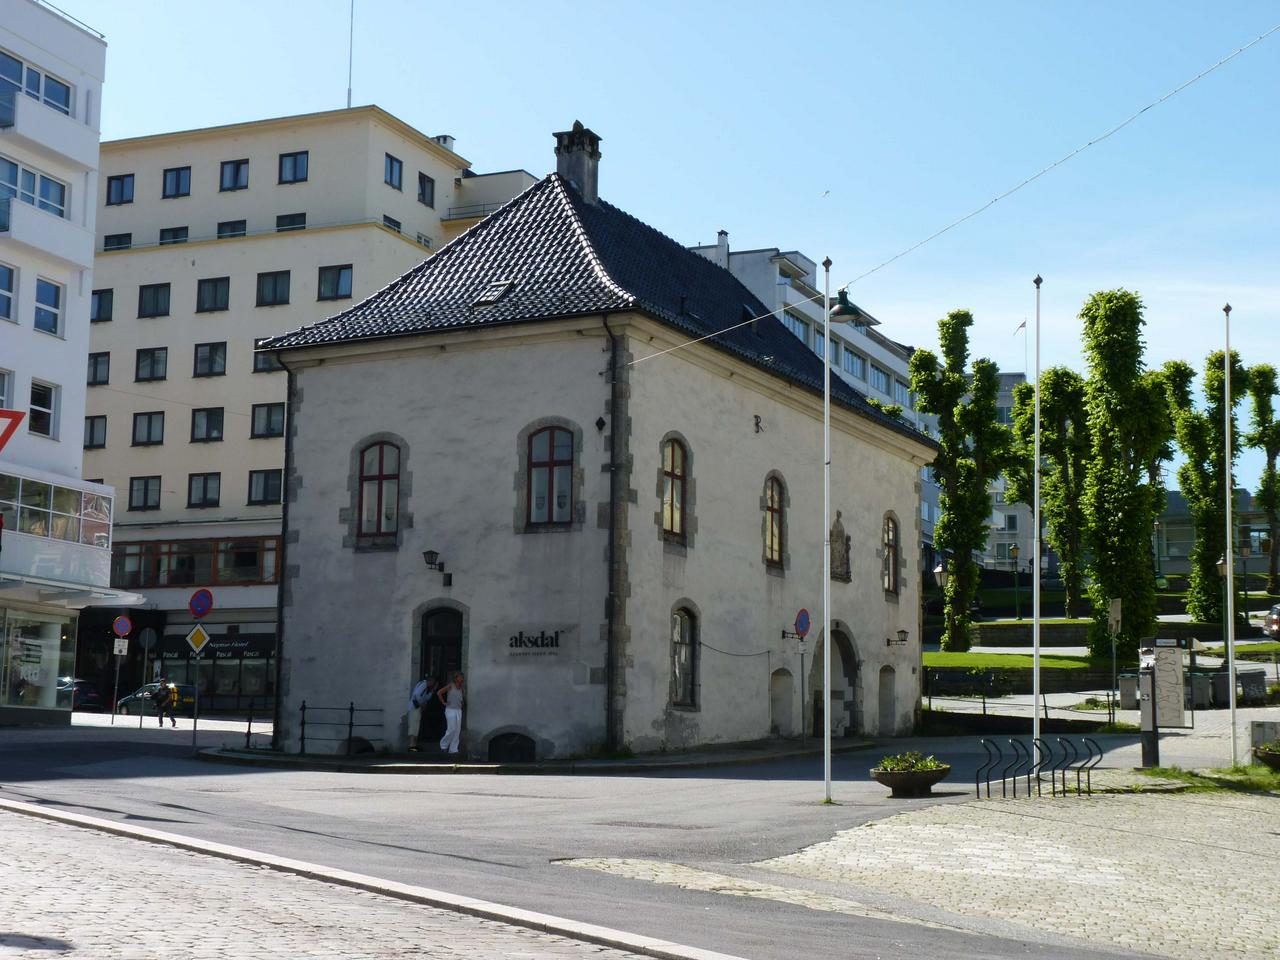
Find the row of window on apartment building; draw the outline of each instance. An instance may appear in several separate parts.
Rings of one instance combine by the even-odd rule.
[[[56,336],[63,335],[65,296],[65,286],[37,274],[35,278],[35,294],[33,311],[31,316],[33,329]],[[21,324],[21,319],[15,314],[19,287],[19,271],[16,267],[0,262],[0,319]]]
[[[65,115],[71,115],[73,86],[0,49],[0,103],[10,102],[21,93]]]
[[[27,429],[30,434],[51,439],[58,439],[58,416],[60,408],[61,390],[60,385],[32,378],[28,404]],[[15,395],[16,375],[14,371],[0,368],[0,409],[18,409]]]
[[[576,516],[573,477],[578,468],[573,429],[566,425],[544,427],[529,434],[522,454],[525,465],[525,530],[532,531],[572,525]],[[401,447],[391,441],[378,440],[359,449],[357,488],[357,542],[375,546],[380,541],[394,544],[399,528]],[[662,538],[687,547],[691,545],[692,506],[686,493],[692,480],[690,456],[685,442],[671,437],[663,442],[661,452],[662,488],[660,510]],[[784,478],[775,471],[766,476],[762,501],[766,517],[763,526],[763,559],[766,566],[781,571],[787,564],[788,495]],[[899,593],[899,532],[897,519],[886,514],[882,532],[881,577],[885,592]]]
[[[308,182],[310,169],[309,150],[278,154],[278,186]],[[161,179],[161,199],[176,199],[191,196],[192,169],[189,165],[164,169]],[[221,161],[219,171],[219,192],[231,192],[248,189],[250,160],[246,159]],[[105,203],[108,207],[133,204],[135,193],[135,173],[109,175],[106,179]],[[398,191],[403,191],[403,161],[389,153],[384,155],[384,183]],[[420,170],[418,174],[417,200],[428,208],[435,208],[435,180]],[[246,235],[246,220],[232,220],[218,223],[216,237],[222,239]],[[306,225],[306,213],[283,214],[277,217],[276,231],[304,229]],[[187,242],[190,230],[186,225],[160,229],[159,244]],[[108,234],[104,239],[104,250],[126,249],[133,245],[132,233]],[[400,221],[384,215],[383,224],[399,232],[401,227]]]
[[[191,409],[189,443],[221,442],[224,438],[225,407],[208,407]],[[284,436],[285,405],[281,403],[262,403],[251,406],[249,438],[254,439],[278,438]],[[165,411],[144,411],[132,413],[132,446],[158,446],[164,444],[165,426]],[[107,415],[91,415],[85,417],[84,449],[101,449],[107,446]]]
[[[318,267],[317,301],[348,299],[352,296],[353,268],[351,263]],[[288,306],[291,294],[291,270],[261,272],[257,274],[255,307]],[[194,313],[204,313],[230,310],[231,277],[226,276],[197,279]],[[169,316],[171,308],[171,283],[164,282],[138,285],[137,317],[142,319]],[[96,323],[114,320],[114,288],[105,288],[92,291],[90,321]],[[0,284],[4,273],[0,272]]]
[[[890,373],[868,359],[839,338],[833,337],[831,363],[858,379],[869,383],[871,387],[886,396],[891,396],[894,403],[900,404],[905,409],[914,409],[914,399],[908,384],[893,377]],[[810,344],[810,323],[789,311],[783,311],[782,323],[806,344]],[[817,355],[825,358],[825,335],[816,329],[812,334],[813,340],[812,348]]]
[[[279,536],[117,543],[113,549],[111,582],[114,587],[128,589],[187,586],[249,585],[276,583],[279,571]]]
[[[191,510],[221,507],[222,472],[199,472],[187,474],[186,507]],[[280,504],[282,488],[282,469],[257,469],[248,471],[245,504],[253,506]],[[162,504],[163,480],[162,475],[130,476],[129,485],[128,511],[160,510]]]

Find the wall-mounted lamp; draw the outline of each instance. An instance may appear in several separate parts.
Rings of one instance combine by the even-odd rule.
[[[442,585],[447,586],[452,586],[452,573],[445,572],[445,565],[443,561],[439,559],[439,553],[434,550],[427,550],[423,552],[424,562],[428,569],[433,569],[442,573]]]
[[[904,629],[899,629],[896,633],[896,639],[890,638],[886,638],[886,646],[890,646],[896,643],[899,644],[906,644],[908,637],[908,631]]]

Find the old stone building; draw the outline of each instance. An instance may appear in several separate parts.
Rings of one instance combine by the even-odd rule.
[[[579,125],[557,136],[557,170],[377,294],[331,318],[266,342],[290,376],[284,573],[281,595],[279,744],[296,751],[300,703],[368,707],[373,738],[396,750],[404,744],[407,691],[418,676],[461,668],[467,675],[466,749],[476,758],[565,757],[612,747],[648,751],[820,730],[826,716],[837,733],[906,734],[920,700],[918,477],[935,452],[930,441],[834,378],[832,523],[840,512],[833,580],[834,688],[829,711],[822,707],[822,639],[816,626],[803,647],[785,636],[803,607],[820,623],[822,576],[822,363],[729,272],[597,197],[599,137]]]

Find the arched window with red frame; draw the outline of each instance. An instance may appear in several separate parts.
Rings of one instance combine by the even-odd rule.
[[[400,449],[394,444],[383,440],[368,445],[361,451],[359,485],[359,518],[358,535],[362,537],[395,537],[398,531],[398,508],[400,469]]]
[[[663,444],[662,455],[662,529],[665,536],[681,541],[685,539],[685,491],[687,475],[687,457],[685,447],[679,440],[669,439]]]
[[[784,492],[781,481],[776,477],[769,477],[766,484],[766,497],[765,562],[771,566],[782,566],[785,546],[785,505]]]
[[[528,439],[527,522],[530,526],[568,524],[573,520],[573,495],[574,439],[571,430],[558,427],[546,427],[531,434]]]

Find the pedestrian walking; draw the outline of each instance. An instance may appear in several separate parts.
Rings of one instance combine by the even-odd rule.
[[[435,701],[435,693],[438,683],[435,678],[424,676],[416,683],[411,692],[408,705],[408,752],[419,752],[418,739],[422,727],[424,710]]]
[[[441,750],[445,750],[452,755],[458,754],[459,750],[464,694],[463,690],[464,678],[462,673],[455,671],[451,682],[436,692],[437,699],[444,707],[444,713],[447,727],[444,735],[439,744]]]
[[[176,687],[168,682],[162,675],[159,679],[159,685],[153,696],[153,701],[157,709],[158,724],[163,729],[163,721],[166,715],[170,718],[172,727],[176,728],[176,722],[174,711],[177,695]]]

